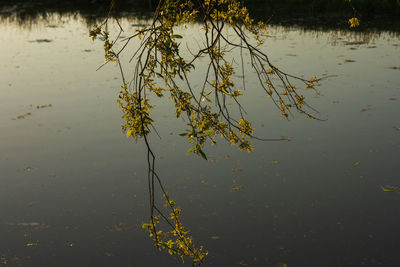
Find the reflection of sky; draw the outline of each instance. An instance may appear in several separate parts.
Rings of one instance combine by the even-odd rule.
[[[174,115],[168,112],[166,100],[154,102],[163,109],[153,112],[162,139],[151,136],[153,146],[159,158],[157,165],[169,192],[184,210],[184,220],[197,240],[210,251],[209,266],[235,265],[242,261],[250,266],[266,266],[292,262],[294,266],[341,265],[358,265],[364,257],[368,264],[375,260],[393,266],[396,247],[387,245],[397,243],[400,200],[397,195],[380,192],[379,186],[383,184],[398,184],[400,142],[398,133],[400,111],[399,70],[390,67],[400,67],[399,38],[390,33],[307,32],[281,27],[271,27],[264,49],[281,69],[304,77],[336,75],[321,82],[320,93],[302,90],[311,105],[319,110],[325,122],[310,121],[298,116],[288,122],[279,118],[279,113],[260,90],[250,70],[246,78],[247,92],[242,101],[260,137],[290,136],[293,142],[255,142],[256,152],[248,154],[222,143],[207,149],[209,158],[217,164],[183,154],[189,147],[179,135],[185,123],[173,119]],[[69,266],[99,264],[135,265],[145,262],[150,266],[176,266],[175,262],[162,254],[154,256],[151,242],[138,225],[148,217],[143,145],[128,142],[119,130],[120,114],[115,101],[120,83],[117,67],[110,65],[96,72],[96,68],[103,62],[101,43],[90,41],[87,27],[80,18],[51,18],[26,28],[10,23],[0,23],[0,180],[2,185],[0,189],[0,255],[17,256],[23,264],[52,265],[64,261]],[[39,222],[48,226],[40,229],[23,228],[14,224],[21,222]],[[192,40],[199,39],[196,26],[181,31]],[[121,222],[128,224],[124,232],[111,232],[110,227]],[[36,250],[28,250],[23,245],[31,241],[39,241]],[[245,188],[237,192],[229,192],[234,181]],[[144,22],[122,20],[124,26]],[[45,103],[53,106],[40,109],[35,108]],[[216,235],[222,238],[217,241],[209,238]],[[67,246],[71,241],[75,244],[69,251]],[[24,119],[12,119],[27,114]],[[358,168],[351,165],[360,161]]]

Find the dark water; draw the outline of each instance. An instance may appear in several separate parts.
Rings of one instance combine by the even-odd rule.
[[[290,136],[292,142],[255,142],[255,152],[248,154],[221,142],[216,146],[207,148],[209,160],[184,155],[189,146],[178,134],[183,131],[184,123],[176,120],[165,102],[154,102],[160,109],[153,114],[162,140],[154,135],[150,139],[156,153],[158,170],[170,195],[183,210],[183,220],[198,243],[210,251],[204,266],[300,266],[396,266],[398,262],[398,244],[400,216],[400,195],[392,192],[382,192],[381,185],[400,185],[400,40],[398,34],[389,32],[305,31],[298,28],[273,26],[269,30],[270,36],[264,47],[273,62],[289,72],[307,77],[335,75],[322,81],[317,92],[304,90],[309,103],[320,111],[323,122],[309,120],[297,115],[289,121],[281,119],[278,111],[259,89],[253,73],[247,74],[248,89],[243,102],[259,136],[266,137]],[[144,145],[127,140],[120,131],[121,115],[116,103],[120,83],[117,66],[110,65],[96,72],[97,67],[103,63],[101,43],[92,43],[88,36],[87,21],[78,15],[51,15],[28,25],[19,25],[11,19],[3,19],[0,25],[0,205],[0,265],[25,266],[181,266],[180,262],[165,253],[156,253],[151,240],[140,224],[148,219],[148,199]],[[132,24],[144,24],[148,21],[131,18],[122,20],[125,29],[132,29]],[[197,25],[181,31],[191,40],[197,40]],[[240,185],[242,190],[231,192],[232,185]]]

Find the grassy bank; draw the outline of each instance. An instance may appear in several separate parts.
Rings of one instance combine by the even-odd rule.
[[[285,13],[289,15],[294,14],[310,14],[314,15],[324,13],[332,13],[341,14],[352,13],[351,5],[346,0],[281,0],[277,1],[273,0],[245,0],[245,2],[250,8],[255,9],[258,7],[262,7],[264,9],[281,14]],[[351,3],[360,15],[391,14],[393,15],[400,14],[400,5],[398,0],[352,0]]]
[[[248,0],[244,0],[246,6],[248,6],[254,16],[259,19],[270,19],[270,23],[277,24],[292,25],[294,24],[306,27],[317,28],[344,28],[348,27],[347,20],[355,14],[361,21],[361,25],[360,30],[366,29],[380,29],[400,31],[400,0],[352,0],[351,4],[344,0]]]
[[[362,22],[362,27],[369,28],[389,29],[399,31],[400,27],[400,0],[353,0],[351,5],[344,0],[243,0],[245,4],[257,20],[270,20],[271,23],[278,24],[292,25],[294,24],[307,27],[322,27],[326,28],[347,27],[347,19],[353,16],[353,6],[357,16]],[[22,21],[27,18],[35,18],[48,12],[55,13],[80,13],[85,17],[94,19],[104,17],[107,13],[110,0],[0,0],[0,16],[16,15]],[[128,13],[133,12],[152,11],[158,2],[158,0],[116,0],[114,16],[124,16]]]
[[[346,0],[258,0],[242,0],[249,8],[256,12],[261,9],[265,11],[288,15],[303,14],[340,13],[352,13],[352,8]],[[0,0],[0,7],[8,5],[26,5],[36,7],[82,9],[80,8],[88,9],[107,8],[111,0]],[[351,3],[359,13],[364,15],[369,14],[400,14],[400,0],[352,0]],[[157,4],[159,0],[116,0],[115,5],[118,10],[126,10],[139,9],[152,10]]]

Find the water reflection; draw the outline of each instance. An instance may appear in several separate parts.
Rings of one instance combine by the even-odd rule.
[[[243,154],[224,144],[206,149],[211,156],[208,162],[183,155],[188,148],[179,135],[182,123],[175,120],[173,114],[161,109],[155,116],[160,119],[157,126],[162,139],[153,136],[159,158],[159,172],[164,174],[167,189],[185,211],[184,223],[191,229],[195,239],[204,244],[210,253],[205,266],[273,266],[284,264],[296,266],[311,266],[396,265],[400,199],[396,193],[381,191],[381,185],[398,185],[400,141],[398,119],[394,114],[400,114],[399,69],[399,35],[390,32],[358,33],[343,31],[305,31],[298,28],[271,27],[269,40],[265,48],[278,65],[297,74],[338,75],[324,81],[318,89],[322,95],[307,93],[311,102],[329,121],[322,123],[296,118],[288,122],[280,120],[279,115],[266,101],[261,101],[265,96],[249,90],[249,95],[243,104],[255,123],[258,135],[269,137],[289,136],[292,142],[256,143],[255,153]],[[115,101],[120,86],[118,70],[111,65],[99,72],[94,72],[102,62],[102,47],[88,39],[88,24],[81,15],[49,15],[45,20],[38,20],[29,27],[21,27],[10,20],[0,24],[1,53],[0,128],[0,257],[11,265],[42,266],[126,266],[175,266],[179,264],[167,255],[155,253],[146,233],[140,227],[148,212],[143,145],[129,143],[120,132],[120,114]],[[122,21],[124,27],[148,23],[144,20],[128,18]],[[189,28],[188,34],[196,32]],[[52,42],[37,42],[46,39]]]
[[[332,45],[352,45],[356,46],[368,44],[376,39],[397,38],[400,36],[400,31],[370,29],[357,31],[350,30],[347,28],[340,28],[325,27],[316,28],[297,25],[293,24],[283,26],[271,24],[269,30],[270,37],[275,37],[276,33],[279,33],[279,39],[287,38],[286,33],[295,31],[313,38],[324,38],[326,32],[329,32],[329,43]],[[67,23],[76,23],[86,25],[87,30],[91,29],[94,25],[102,22],[104,18],[101,14],[106,14],[101,12],[98,14],[91,13],[87,14],[80,12],[50,12],[46,10],[43,12],[29,16],[22,16],[18,13],[12,12],[4,12],[0,13],[0,23],[9,27],[16,27],[29,30],[36,27],[57,28]],[[127,12],[119,14],[118,18],[131,21],[131,26],[138,28],[148,24],[148,20],[152,18],[152,13],[141,10],[134,12]]]

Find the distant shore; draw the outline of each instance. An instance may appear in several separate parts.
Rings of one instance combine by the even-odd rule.
[[[350,5],[346,0],[282,0],[278,1],[270,0],[244,0],[245,4],[257,20],[267,21],[273,24],[290,25],[295,25],[312,28],[347,28],[347,19],[351,17],[355,14],[361,21],[361,29],[387,29],[396,31],[400,31],[400,0],[352,0]],[[100,19],[106,15],[109,7],[110,0],[0,0],[0,17],[15,16],[21,20],[34,18],[50,12],[63,14],[68,13],[79,13],[86,17],[94,19]],[[116,0],[114,15],[118,17],[123,17],[133,13],[139,14],[140,13],[145,14],[153,11],[158,0]]]

